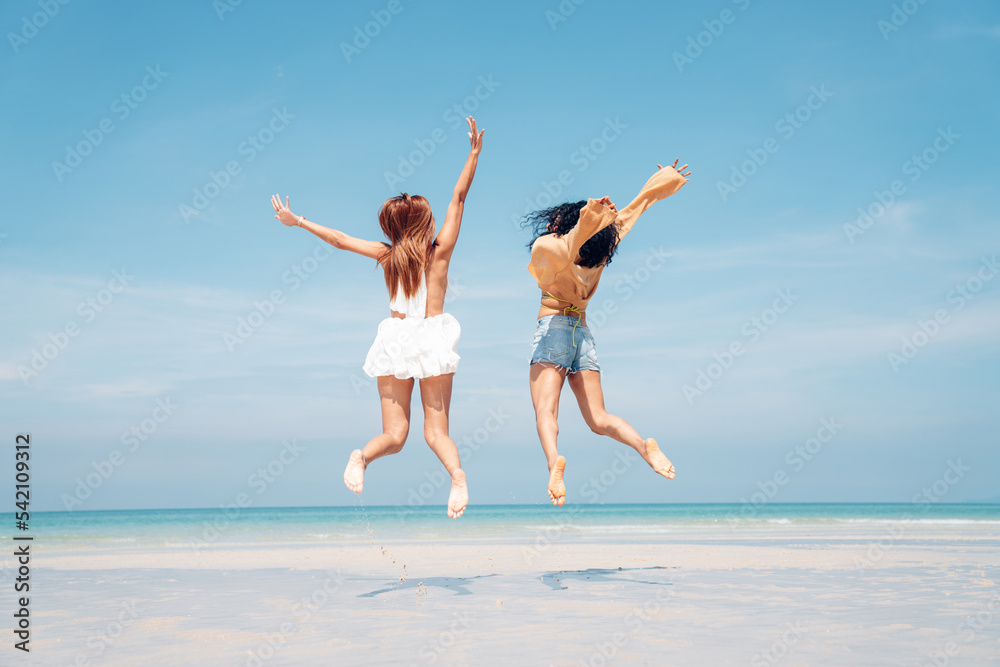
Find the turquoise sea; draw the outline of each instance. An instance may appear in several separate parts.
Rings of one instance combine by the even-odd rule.
[[[722,535],[748,529],[821,526],[832,527],[845,524],[894,524],[908,522],[945,527],[981,524],[1000,524],[1000,504],[772,504],[753,505],[743,504],[677,504],[569,505],[559,508],[543,505],[472,505],[458,521],[447,519],[444,506],[422,506],[238,508],[56,512],[32,512],[29,534],[34,536],[37,544],[72,549],[118,545],[141,547],[199,547],[249,543],[346,543],[372,538],[384,541],[439,539],[509,541],[532,539],[541,533],[558,531],[563,538],[579,537],[592,541],[639,534],[648,540],[669,540],[671,534],[690,528],[717,527]],[[10,513],[2,518],[0,539],[10,539],[14,520]]]

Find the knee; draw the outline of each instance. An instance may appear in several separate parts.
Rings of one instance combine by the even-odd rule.
[[[540,424],[545,423],[557,423],[556,413],[554,409],[542,408],[536,409],[536,422]]]
[[[608,413],[602,411],[602,413],[592,415],[587,423],[593,433],[600,435],[605,435],[611,422],[612,418]]]
[[[408,430],[404,428],[398,428],[394,429],[385,430],[385,435],[389,438],[388,451],[393,454],[401,451],[406,441],[408,434]]]
[[[447,439],[449,435],[447,431],[439,428],[425,428],[424,435],[425,440],[429,446],[434,447],[437,442],[443,439]]]
[[[541,410],[536,413],[536,428],[540,430],[542,429],[551,430],[558,436],[559,428],[557,417],[555,411]]]

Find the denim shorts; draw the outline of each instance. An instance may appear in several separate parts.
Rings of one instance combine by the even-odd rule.
[[[577,317],[564,315],[551,315],[539,318],[533,341],[530,363],[551,363],[566,369],[571,373],[586,370],[600,371],[596,353],[595,341],[588,327],[580,323]]]

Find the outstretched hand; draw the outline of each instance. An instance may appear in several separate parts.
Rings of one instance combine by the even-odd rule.
[[[466,119],[470,129],[469,135],[471,147],[470,152],[477,155],[482,151],[482,139],[485,129],[477,132],[477,127],[476,122],[473,117],[470,116]]]
[[[274,217],[287,226],[296,226],[299,217],[295,215],[290,211],[289,205],[289,199],[287,195],[284,205],[281,201],[280,196],[277,194],[272,196],[271,201],[273,207],[276,213]]]
[[[685,164],[678,169],[679,158],[669,166],[657,165],[658,169],[647,181],[641,190],[654,201],[658,201],[677,193],[687,182],[691,172],[686,170],[689,165]]]
[[[690,165],[686,164],[678,168],[677,165],[679,161],[679,158],[676,158],[671,168],[678,172],[682,177],[686,178],[690,176],[692,172],[682,173]],[[663,166],[658,164],[657,166],[659,169],[663,169]]]

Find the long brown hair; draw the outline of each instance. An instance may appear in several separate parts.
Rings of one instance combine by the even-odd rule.
[[[379,212],[379,224],[391,243],[378,259],[384,271],[386,283],[391,299],[396,297],[397,289],[401,287],[406,298],[412,297],[417,292],[422,276],[427,264],[433,241],[434,221],[429,203],[426,198],[405,193],[386,200]]]

